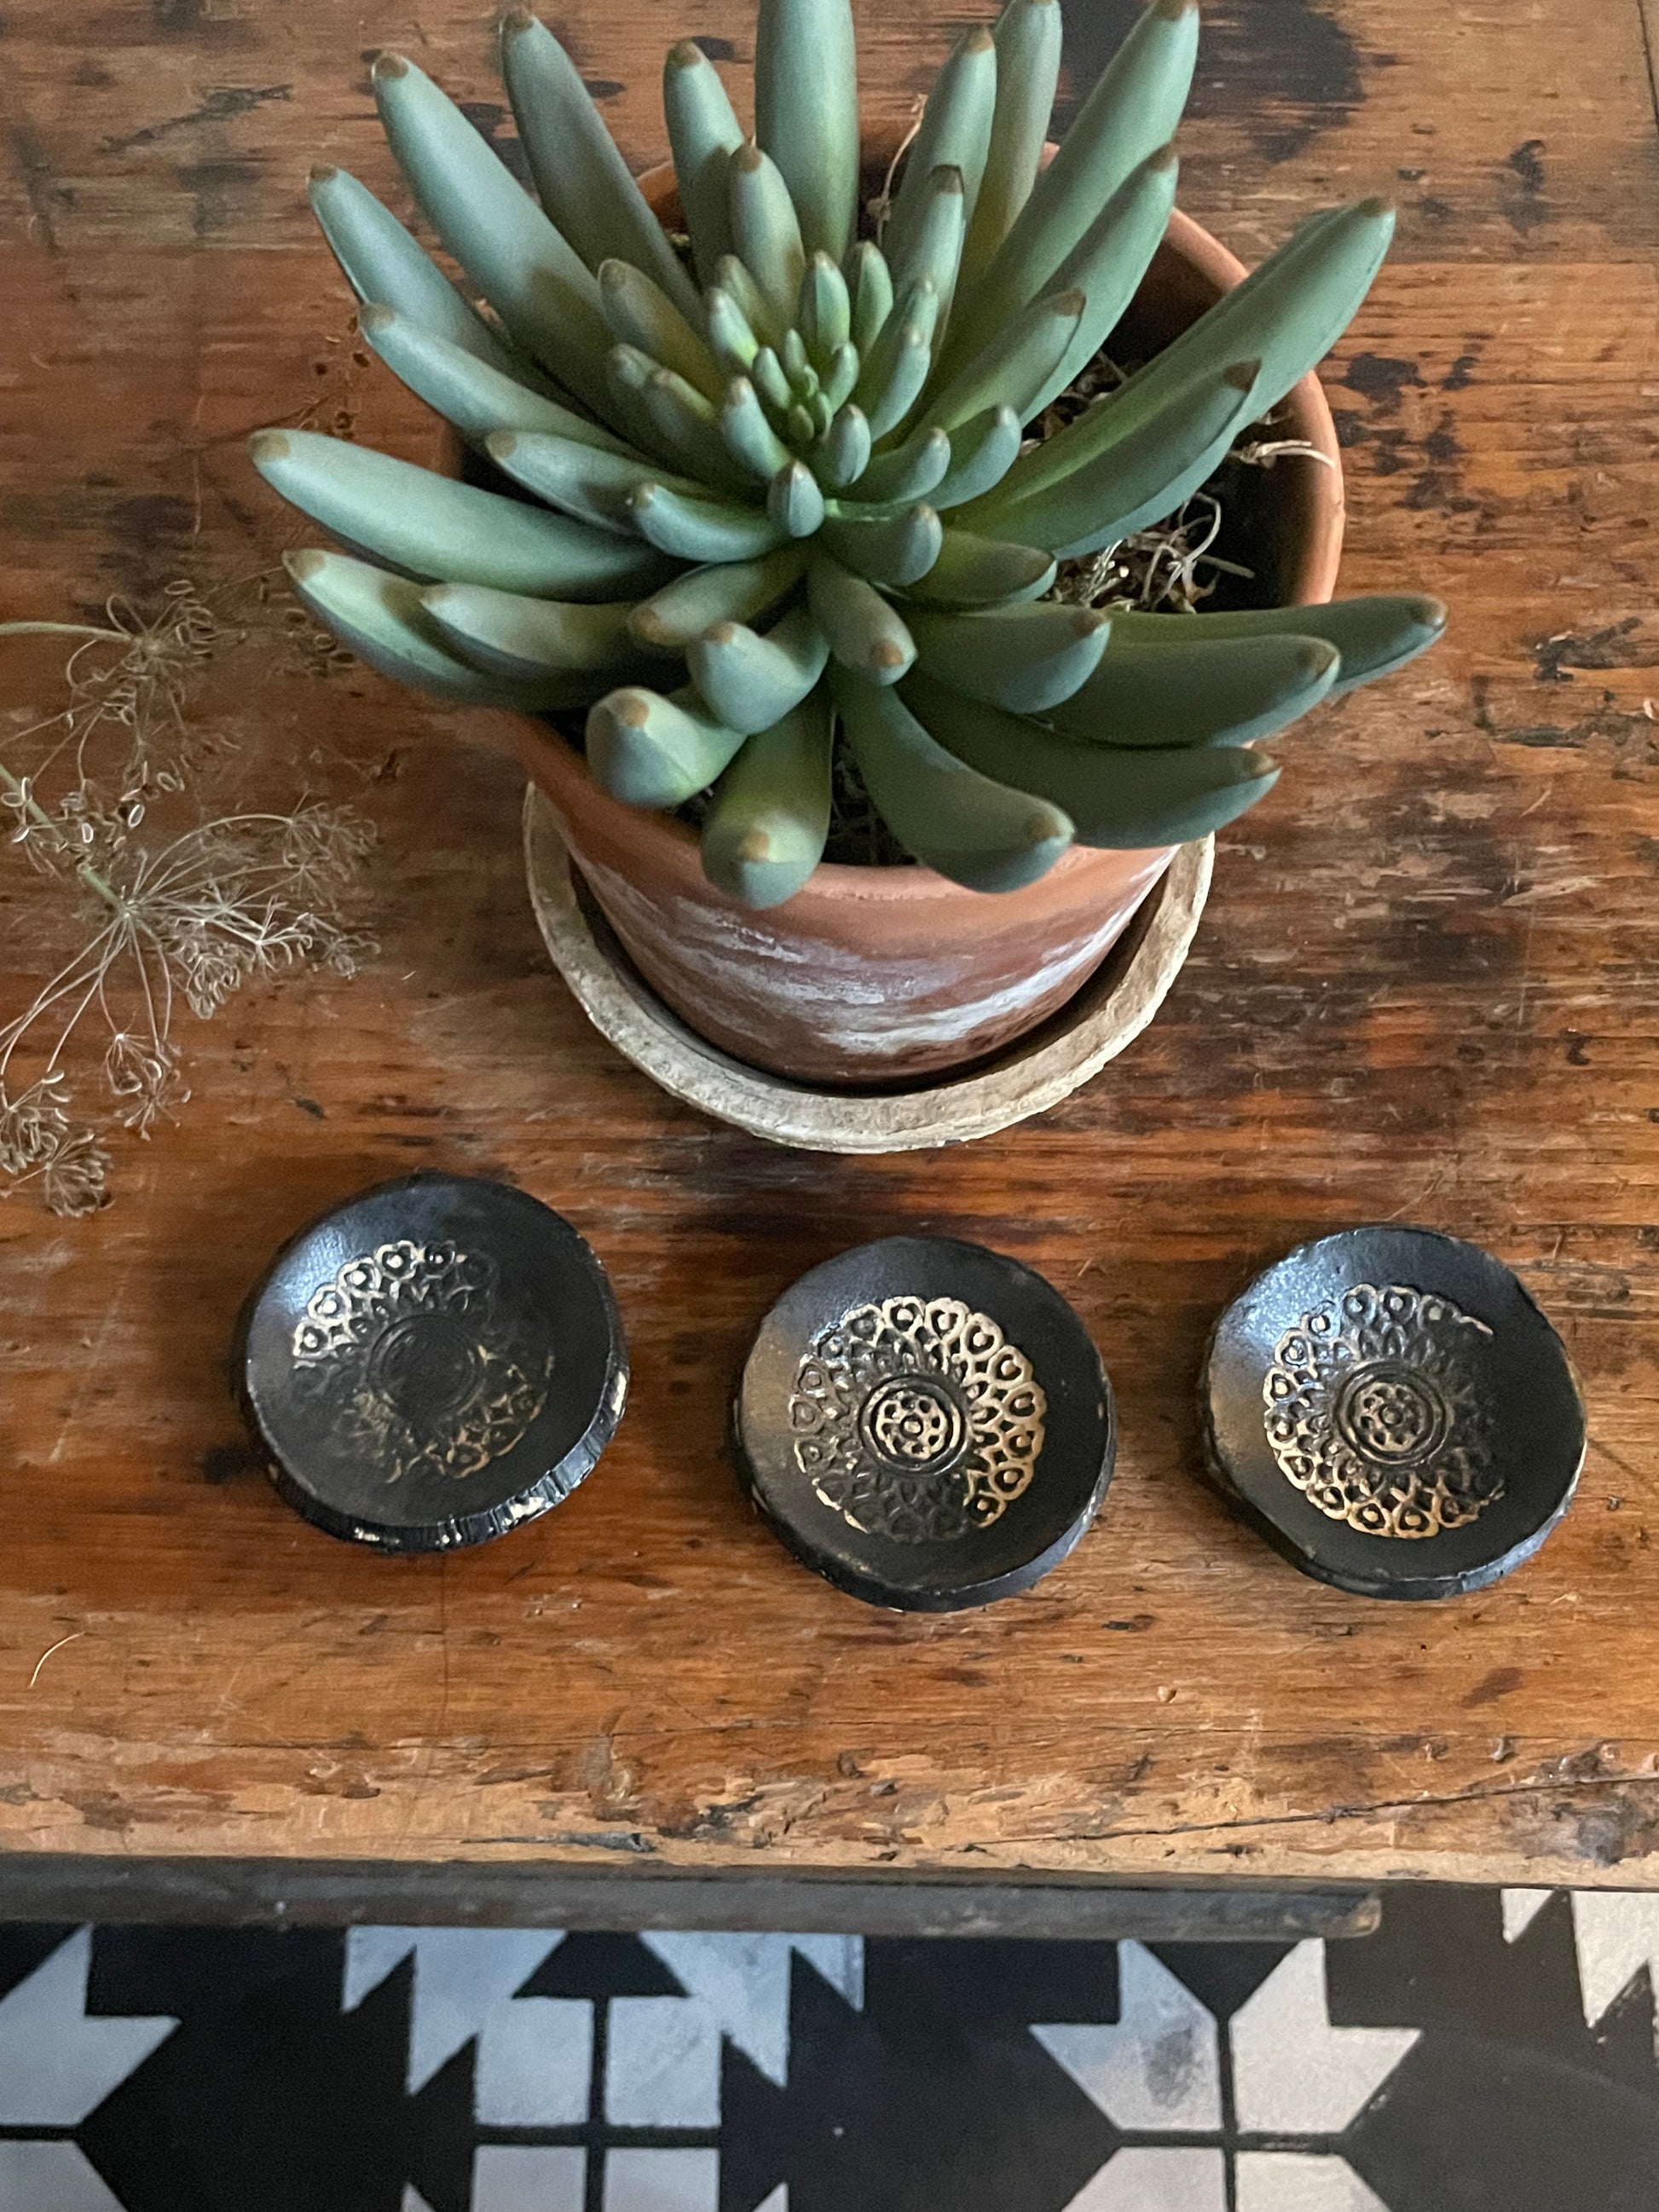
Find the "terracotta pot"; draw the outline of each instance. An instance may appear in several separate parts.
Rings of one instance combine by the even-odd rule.
[[[872,1089],[914,1083],[977,1062],[1030,1032],[1066,1002],[1098,967],[1170,864],[1172,848],[1132,852],[1073,849],[1042,880],[1015,893],[991,896],[963,890],[921,866],[880,868],[824,864],[785,906],[758,915],[735,903],[706,881],[694,833],[672,817],[627,807],[598,789],[580,753],[532,720],[516,724],[520,757],[552,805],[560,830],[595,899],[642,975],[666,1003],[706,1039],[757,1066],[812,1085]],[[1324,602],[1335,582],[1344,526],[1341,479],[1333,422],[1316,377],[1309,377],[1288,402],[1288,434],[1311,441],[1337,465],[1304,465],[1275,471],[1270,533],[1249,559],[1279,605]],[[1242,264],[1192,220],[1178,212],[1125,325],[1131,347],[1144,352],[1165,343],[1245,274]],[[641,179],[657,212],[672,226],[680,214],[672,167]]]

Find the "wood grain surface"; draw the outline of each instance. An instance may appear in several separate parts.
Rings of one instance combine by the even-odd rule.
[[[1033,1869],[1125,1879],[1425,1877],[1659,1884],[1659,614],[1658,135],[1638,0],[1212,0],[1182,203],[1253,261],[1316,204],[1384,188],[1401,198],[1400,246],[1328,378],[1351,469],[1347,588],[1425,586],[1451,601],[1455,631],[1434,660],[1309,724],[1272,799],[1225,837],[1195,953],[1154,1028],[1091,1088],[1041,1122],[948,1155],[857,1162],[776,1153],[659,1094],[591,1032],[541,952],[520,871],[518,779],[451,717],[295,646],[276,593],[204,703],[253,782],[349,794],[378,823],[376,961],[356,983],[296,977],[180,1030],[194,1095],[177,1126],[117,1148],[115,1204],[89,1221],[57,1221],[22,1196],[0,1211],[0,1836],[13,1851],[397,1860],[542,1859],[759,1869]],[[245,460],[248,429],[301,418],[419,456],[431,423],[354,349],[346,296],[303,207],[307,164],[337,161],[391,188],[365,75],[378,45],[404,46],[503,137],[486,8],[341,10],[321,0],[171,0],[75,9],[14,0],[0,35],[7,334],[0,358],[5,615],[57,617],[187,574],[214,591],[262,575],[299,533]],[[236,1305],[279,1240],[363,1183],[423,1164],[507,1176],[569,1215],[611,1267],[633,1339],[633,1404],[602,1470],[556,1516],[477,1554],[410,1563],[360,1556],[292,1518],[242,1450],[223,1370]],[[1537,1562],[1492,1593],[1434,1608],[1369,1605],[1298,1580],[1199,1483],[1192,1388],[1209,1322],[1255,1269],[1305,1237],[1386,1218],[1471,1236],[1514,1265],[1563,1331],[1587,1386],[1595,1439],[1578,1505]],[[726,1392],[760,1312],[797,1273],[852,1241],[911,1227],[981,1239],[1040,1268],[1078,1304],[1117,1389],[1124,1444],[1103,1522],[1036,1592],[977,1616],[928,1621],[870,1613],[799,1571],[745,1510],[723,1454]],[[640,165],[662,152],[656,72],[671,38],[696,32],[745,80],[751,36],[745,0],[569,0],[556,17]],[[971,3],[863,0],[867,103],[902,115]],[[0,1006],[21,1005],[64,951],[61,921],[16,854],[0,852]],[[0,730],[58,703],[52,654],[8,647]],[[1125,0],[1066,0],[1076,82],[1085,82],[1129,15]]]

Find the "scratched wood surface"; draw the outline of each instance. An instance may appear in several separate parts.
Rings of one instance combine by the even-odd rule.
[[[1638,0],[1213,0],[1183,202],[1249,259],[1327,198],[1390,188],[1402,205],[1400,248],[1328,377],[1350,465],[1349,588],[1420,583],[1452,602],[1455,635],[1431,665],[1322,717],[1288,744],[1281,787],[1226,840],[1197,951],[1157,1025],[1123,1062],[1045,1122],[948,1156],[859,1164],[775,1153],[672,1105],[591,1035],[541,956],[517,861],[515,778],[447,720],[359,671],[245,653],[211,702],[254,775],[348,789],[378,823],[378,959],[356,983],[291,980],[182,1033],[195,1095],[178,1126],[118,1152],[115,1205],[82,1223],[0,1207],[0,1839],[16,1851],[651,1860],[713,1867],[1035,1867],[1133,1878],[1420,1876],[1659,1884],[1659,777],[1656,407],[1659,400],[1659,143]],[[76,9],[16,0],[0,33],[7,334],[0,356],[6,614],[55,617],[188,574],[208,587],[264,571],[295,534],[245,463],[247,429],[301,416],[421,454],[431,426],[353,351],[343,293],[304,212],[304,168],[325,157],[391,183],[365,85],[376,46],[405,45],[503,136],[483,7],[342,11],[320,0],[171,0]],[[556,1516],[474,1555],[405,1564],[360,1556],[293,1520],[241,1454],[222,1365],[235,1306],[276,1243],[325,1203],[416,1164],[504,1174],[569,1214],[611,1268],[633,1340],[634,1401],[602,1471]],[[1255,1269],[1302,1237],[1383,1217],[1473,1236],[1513,1263],[1561,1327],[1587,1385],[1595,1438],[1577,1510],[1537,1561],[1498,1590],[1434,1609],[1370,1606],[1299,1581],[1196,1480],[1192,1383],[1208,1322]],[[1117,1387],[1124,1443],[1104,1522],[1038,1591],[975,1617],[915,1621],[867,1612],[799,1571],[745,1512],[721,1452],[726,1391],[759,1312],[797,1272],[856,1238],[913,1226],[982,1239],[1044,1270],[1077,1302]],[[703,33],[742,81],[750,49],[744,0],[569,0],[558,20],[640,163],[661,153],[655,71],[672,35]],[[901,114],[974,0],[865,0],[867,102]],[[0,1006],[20,1004],[62,946],[31,878],[9,859],[0,874]],[[1076,78],[1086,79],[1127,19],[1126,0],[1066,0]],[[0,728],[56,704],[52,657],[11,648]]]

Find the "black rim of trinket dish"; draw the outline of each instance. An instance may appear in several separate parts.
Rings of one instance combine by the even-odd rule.
[[[1563,1341],[1511,1271],[1480,1247],[1430,1231],[1382,1225],[1358,1228],[1302,1246],[1260,1275],[1224,1312],[1210,1340],[1199,1395],[1207,1468],[1222,1490],[1275,1548],[1304,1573],[1358,1596],[1426,1601],[1480,1590],[1512,1571],[1538,1550],[1572,1501],[1588,1440],[1583,1396]]]
[[[734,1455],[744,1486],[763,1518],[797,1558],[846,1594],[890,1610],[940,1613],[981,1606],[1027,1589],[1066,1556],[1094,1521],[1110,1481],[1117,1436],[1109,1385],[1097,1350],[1073,1308],[1041,1275],[981,1246],[944,1238],[896,1237],[848,1250],[802,1275],[770,1310],[751,1345],[732,1410]]]
[[[620,1314],[601,1263],[571,1224],[526,1193],[489,1179],[423,1173],[370,1188],[320,1217],[285,1244],[251,1296],[239,1322],[234,1370],[239,1399],[278,1492],[306,1519],[336,1537],[392,1553],[441,1552],[488,1541],[552,1510],[590,1473],[617,1431],[629,1376]]]

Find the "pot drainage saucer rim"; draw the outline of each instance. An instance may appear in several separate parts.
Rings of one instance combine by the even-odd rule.
[[[1183,845],[1116,950],[1066,1007],[1039,1032],[967,1076],[881,1095],[822,1090],[756,1069],[707,1042],[666,1006],[635,969],[605,923],[578,895],[569,855],[546,799],[533,784],[526,791],[523,822],[527,881],[538,927],[550,957],[591,1022],[620,1053],[671,1095],[718,1120],[787,1148],[853,1155],[875,1155],[941,1147],[994,1134],[1050,1109],[1088,1083],[1152,1021],[1185,961],[1203,913],[1213,868],[1213,838]]]

